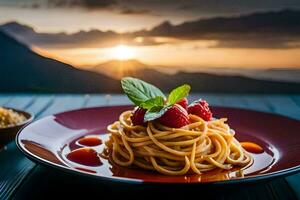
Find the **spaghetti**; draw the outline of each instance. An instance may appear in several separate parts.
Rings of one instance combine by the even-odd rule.
[[[189,114],[190,124],[179,128],[172,128],[162,125],[155,120],[148,122],[146,126],[142,126],[138,125],[134,126],[131,121],[132,111],[125,111],[119,116],[119,120],[108,126],[108,130],[111,135],[109,139],[106,143],[106,147],[103,153],[105,155],[109,155],[112,161],[118,165],[127,167],[132,165],[148,170],[153,170],[166,175],[183,175],[189,173],[201,174],[203,172],[218,168],[229,170],[235,166],[239,166],[243,169],[252,164],[253,159],[242,147],[234,136],[235,132],[225,123],[227,119],[214,119],[209,121],[205,121],[200,117],[195,115]]]

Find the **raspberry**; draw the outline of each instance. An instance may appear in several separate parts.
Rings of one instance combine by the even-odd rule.
[[[176,103],[182,106],[186,111],[188,106],[188,102],[187,98],[184,98],[180,100]]]
[[[162,125],[174,128],[179,128],[188,124],[189,124],[189,120],[187,111],[181,106],[177,104],[175,104],[170,108],[158,119],[159,121]]]
[[[209,104],[204,100],[198,99],[200,100],[195,101],[191,104],[188,107],[188,112],[189,114],[193,114],[198,116],[202,118],[203,120],[207,121],[211,120],[212,116],[212,113],[209,108]]]
[[[135,108],[131,117],[132,124],[135,125],[139,125],[144,126],[147,124],[145,123],[144,122],[144,117],[147,110],[140,107],[135,107]]]

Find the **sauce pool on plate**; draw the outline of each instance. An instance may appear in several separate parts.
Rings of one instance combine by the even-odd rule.
[[[252,142],[242,142],[240,143],[243,148],[247,151],[251,153],[259,154],[264,152],[263,148],[257,144]]]
[[[94,149],[90,148],[82,148],[71,151],[69,154],[66,155],[67,159],[71,161],[82,165],[91,166],[101,166],[102,164],[99,157],[98,158],[98,154]]]
[[[85,137],[83,138],[82,138],[77,141],[78,143],[79,144],[84,146],[88,146],[91,147],[101,145],[102,143],[101,139],[100,139],[97,137]]]

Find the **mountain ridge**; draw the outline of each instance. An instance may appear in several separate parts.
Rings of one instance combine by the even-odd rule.
[[[4,84],[0,84],[0,92],[26,92],[30,91],[45,92],[92,92],[96,91],[103,92],[116,92],[120,90],[118,81],[109,78],[103,75],[77,69],[70,65],[39,55],[34,52],[26,45],[20,43],[6,34],[0,31],[0,41],[1,45],[0,52],[0,68],[1,80],[5,83],[9,83],[9,87]],[[112,88],[101,87],[101,85],[110,85]]]
[[[6,34],[0,31],[0,67],[1,81],[6,84],[0,84],[0,92],[21,92],[66,93],[122,93],[119,80],[113,79],[106,76],[92,72],[77,69],[70,65],[38,55],[25,45],[20,43]],[[142,79],[159,87],[164,91],[169,91],[180,84],[189,83],[193,88],[193,92],[214,92],[237,93],[300,93],[300,84],[292,83],[283,83],[271,81],[265,81],[237,76],[222,76],[203,73],[192,73],[182,72],[172,75],[162,73],[156,70],[144,67],[138,69],[126,71],[122,76],[133,76]],[[140,63],[136,61],[134,63]]]

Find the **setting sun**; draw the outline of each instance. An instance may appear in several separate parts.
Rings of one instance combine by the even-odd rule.
[[[113,58],[117,59],[118,60],[126,60],[131,59],[135,57],[135,50],[131,47],[124,45],[119,45],[115,47],[114,47],[111,52]]]

